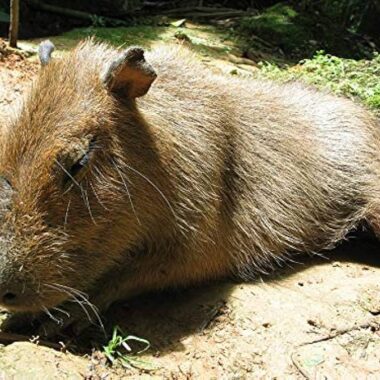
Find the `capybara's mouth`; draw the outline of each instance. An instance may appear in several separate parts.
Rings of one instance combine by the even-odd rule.
[[[5,304],[1,303],[3,304],[0,304],[1,309],[5,310],[12,313],[35,313],[43,311],[44,309],[43,305],[38,303],[22,304],[13,305]]]
[[[0,308],[1,308],[13,313],[35,313],[48,310],[55,307],[68,299],[68,295],[57,290],[53,290],[45,289],[45,292],[38,292],[31,289],[26,289],[25,287],[24,291],[17,292],[16,289],[7,290],[3,292],[0,301]]]

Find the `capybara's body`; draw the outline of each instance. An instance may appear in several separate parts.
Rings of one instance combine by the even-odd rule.
[[[139,48],[123,54],[113,49],[87,41],[62,59],[53,59],[44,65],[22,109],[17,112],[2,138],[0,162],[1,184],[1,284],[3,304],[13,311],[35,311],[52,307],[84,292],[96,306],[105,309],[112,302],[144,291],[185,285],[229,275],[250,276],[259,271],[265,271],[290,255],[301,252],[315,252],[332,247],[364,219],[378,229],[380,212],[380,133],[378,120],[362,108],[349,101],[295,84],[280,84],[215,75],[196,61],[192,54],[183,48],[163,47],[146,54],[146,62]],[[17,281],[24,283],[24,294],[16,285]]]

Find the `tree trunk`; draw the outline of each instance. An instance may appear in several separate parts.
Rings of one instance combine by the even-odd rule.
[[[14,48],[17,48],[18,33],[19,27],[19,0],[10,0],[10,18],[9,39],[9,45]]]

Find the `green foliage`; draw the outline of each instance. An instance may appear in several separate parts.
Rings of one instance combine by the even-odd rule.
[[[380,110],[380,92],[379,94],[378,91],[375,94],[369,97],[368,97],[366,101],[369,106],[373,108],[376,108]]]
[[[91,15],[91,20],[93,28],[94,27],[105,27],[106,25],[106,23],[103,17],[95,15]]]
[[[108,360],[113,364],[119,362],[123,367],[128,368],[136,368],[146,370],[152,370],[156,368],[152,364],[148,362],[138,358],[138,356],[146,351],[150,348],[150,344],[147,340],[131,335],[125,336],[125,333],[119,328],[121,327],[116,326],[113,331],[113,334],[111,339],[106,346],[103,347],[104,353]],[[137,354],[131,354],[132,350],[130,346],[130,342],[140,343],[145,347],[135,353]]]
[[[299,2],[294,1],[278,3],[271,7],[264,9],[259,15],[243,18],[240,22],[237,30],[246,40],[248,46],[254,47],[254,36],[258,37],[274,47],[280,47],[288,58],[298,59],[312,56],[318,50],[322,49],[332,54],[340,56],[359,58],[371,56],[373,49],[366,38],[357,33],[369,16],[370,6],[376,0],[304,0]]]
[[[324,0],[320,2],[319,7],[320,11],[329,16],[332,21],[339,24],[343,27],[348,28],[356,33],[360,27],[369,5],[370,1],[366,0]]]
[[[99,40],[106,41],[118,47],[133,45],[139,45],[148,48],[157,43],[173,43],[179,40],[185,40],[191,43],[192,48],[200,54],[216,57],[223,57],[233,49],[233,44],[225,44],[230,37],[225,30],[221,30],[215,26],[203,25],[199,25],[195,28],[188,28],[181,26],[177,27],[171,23],[168,25],[138,25],[126,27],[117,27],[113,28],[107,27],[92,27],[74,29],[59,36],[51,37],[51,40],[62,49],[69,49],[75,46],[79,41],[88,37],[93,36]],[[173,24],[183,25],[183,20],[176,20]]]
[[[10,17],[9,15],[4,9],[0,8],[0,23],[9,23],[10,21]]]
[[[282,68],[276,65],[265,62],[260,64],[260,69],[258,73],[259,77],[274,79],[282,81],[287,81],[299,79],[316,86],[320,88],[326,88],[337,94],[360,100],[370,107],[380,112],[380,55],[376,52],[371,60],[357,60],[341,58],[327,54],[323,51],[319,51],[312,59],[307,59],[300,61],[298,65]]]
[[[243,33],[247,35],[256,34],[262,38],[278,45],[286,52],[290,52],[296,49],[302,48],[312,37],[309,30],[300,22],[300,18],[296,10],[290,6],[284,3],[279,3],[267,9],[257,16],[246,17],[242,19],[239,29]]]
[[[141,25],[136,26],[111,28],[107,27],[101,27],[97,26],[102,20],[94,20],[94,25],[87,28],[74,29],[55,39],[62,45],[69,47],[73,46],[80,40],[92,36],[94,36],[101,40],[107,41],[116,46],[129,45],[133,45],[140,44],[138,45],[148,46],[153,42],[161,39],[160,32],[165,32],[165,28],[158,29],[157,27]]]

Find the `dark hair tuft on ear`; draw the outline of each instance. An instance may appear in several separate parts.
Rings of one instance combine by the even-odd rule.
[[[121,53],[114,61],[112,61],[104,73],[103,77],[103,81],[109,90],[120,95],[132,98],[140,97],[147,93],[151,85],[157,76],[153,68],[145,59],[143,49],[139,47],[130,47],[130,48]]]

